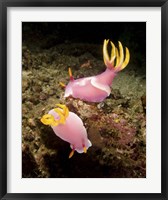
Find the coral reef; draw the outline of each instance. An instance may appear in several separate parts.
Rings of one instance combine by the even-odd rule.
[[[78,43],[62,42],[54,45],[48,48],[44,48],[42,41],[40,46],[33,49],[33,42],[24,40],[22,50],[22,146],[22,177],[27,178],[31,177],[36,178],[114,178],[142,178],[146,177],[146,83],[144,70],[141,66],[137,69],[137,65],[141,65],[133,59],[129,64],[114,80],[110,96],[101,103],[90,103],[69,97],[65,100],[64,96],[64,91],[60,86],[59,82],[68,83],[69,79],[68,74],[68,68],[71,67],[75,78],[79,78],[97,74],[103,71],[105,68],[102,57],[101,49],[101,45],[85,43]],[[68,143],[55,136],[51,128],[42,124],[40,118],[59,103],[64,104],[68,107],[70,111],[75,113],[82,119],[88,133],[88,138],[92,143],[92,147],[88,149],[87,154],[81,154],[75,153],[71,159],[68,159],[70,148]]]

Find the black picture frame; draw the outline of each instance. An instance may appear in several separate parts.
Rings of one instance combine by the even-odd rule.
[[[167,185],[168,177],[168,150],[167,146],[168,142],[167,135],[168,127],[167,123],[168,115],[168,108],[167,104],[168,98],[168,77],[167,79],[168,71],[167,67],[168,65],[168,0],[105,0],[107,1],[99,0],[79,0],[81,1],[73,0],[19,0],[1,0],[0,3],[0,198],[3,199],[92,199],[96,198],[101,199],[118,199],[122,200],[127,199],[158,199],[163,200],[168,199],[168,183]],[[147,193],[142,194],[136,193],[131,193],[121,194],[117,193],[99,194],[94,193],[80,194],[75,193],[67,194],[40,194],[30,193],[26,194],[20,193],[8,193],[7,188],[7,122],[7,7],[59,7],[61,6],[72,7],[138,7],[161,7],[161,42],[162,40],[161,49],[161,75],[162,73],[161,82],[161,148],[161,190],[161,194]]]

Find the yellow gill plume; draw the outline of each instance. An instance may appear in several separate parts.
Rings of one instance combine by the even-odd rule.
[[[112,48],[111,53],[111,57],[109,57],[107,46],[108,46],[109,40],[104,39],[106,40],[104,40],[103,49],[103,57],[105,65],[109,68],[113,68],[116,70],[114,71],[119,71],[125,68],[128,64],[130,59],[130,55],[129,51],[127,47],[124,49],[126,49],[125,52],[125,60],[124,57],[124,53],[122,43],[119,41],[118,40],[119,49],[116,48],[113,42],[110,41],[111,46]]]
[[[66,105],[61,104],[57,104],[55,105],[59,108],[54,108],[54,111],[59,115],[59,119],[57,120],[55,120],[54,116],[50,114],[47,114],[43,115],[42,119],[41,117],[41,122],[46,125],[56,126],[60,124],[65,124],[65,122],[69,114],[69,111],[67,107],[66,106]]]

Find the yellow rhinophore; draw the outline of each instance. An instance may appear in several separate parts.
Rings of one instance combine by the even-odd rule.
[[[59,82],[59,83],[64,89],[66,86],[63,82]]]
[[[84,153],[87,153],[87,149],[84,145],[83,149]]]
[[[72,73],[71,68],[68,68],[69,76],[72,77]]]
[[[74,155],[74,151],[73,148],[69,155],[69,159],[70,158]]]

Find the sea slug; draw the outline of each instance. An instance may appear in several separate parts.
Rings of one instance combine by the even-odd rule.
[[[65,92],[64,97],[68,97],[71,96],[75,98],[78,98],[85,101],[90,102],[102,102],[105,98],[109,96],[111,92],[111,88],[110,87],[114,78],[117,74],[120,71],[126,67],[129,62],[130,58],[130,54],[128,49],[126,46],[125,51],[125,57],[124,59],[124,54],[123,47],[120,41],[118,42],[119,44],[119,50],[116,48],[114,44],[110,41],[111,45],[112,49],[111,52],[111,56],[109,56],[107,48],[109,41],[105,39],[104,41],[103,50],[103,54],[104,62],[107,68],[104,72],[98,75],[89,77],[81,78],[75,80],[72,75],[71,69],[69,67],[69,72],[70,80],[68,84],[66,85],[61,82],[60,83],[64,88],[65,86]]]
[[[56,104],[57,108],[55,108],[51,110],[41,118],[41,122],[46,125],[50,125],[52,128],[55,134],[63,140],[69,142],[72,150],[69,155],[69,157],[70,159],[73,155],[75,150],[76,151],[79,153],[86,153],[88,148],[92,145],[90,141],[87,136],[87,133],[82,121],[75,113],[71,112],[70,113],[68,109],[65,105],[61,104]]]

